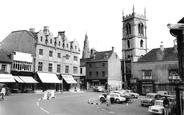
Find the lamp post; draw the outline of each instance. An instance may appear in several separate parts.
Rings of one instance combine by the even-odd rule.
[[[176,24],[169,24],[167,25],[170,30],[170,34],[175,37],[177,38],[177,43],[178,53],[178,57],[179,71],[179,75],[181,78],[181,82],[177,81],[179,82],[175,82],[172,84],[176,86],[175,90],[176,92],[176,107],[177,111],[176,113],[177,115],[181,115],[182,113],[181,107],[180,96],[180,91],[183,90],[180,86],[182,86],[184,78],[183,79],[184,75],[183,77],[184,73],[184,56],[183,58],[184,52],[184,43],[183,45],[184,41],[184,18],[182,19]]]

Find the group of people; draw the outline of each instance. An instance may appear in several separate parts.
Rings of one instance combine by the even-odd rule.
[[[169,115],[169,113],[172,113],[172,115],[176,114],[176,103],[173,102],[173,104],[171,106],[169,100],[167,97],[167,95],[163,101],[163,105],[165,109],[164,110],[164,115]]]

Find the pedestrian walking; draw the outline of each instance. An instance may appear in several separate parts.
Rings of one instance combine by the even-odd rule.
[[[110,103],[110,98],[111,98],[109,94],[106,96],[106,106],[107,108],[110,107],[111,101]]]
[[[165,97],[165,99],[163,101],[163,105],[165,109],[164,113],[165,115],[169,115],[169,101],[167,97]]]
[[[5,95],[6,93],[6,89],[4,84],[1,90],[2,101],[3,100],[4,100]]]

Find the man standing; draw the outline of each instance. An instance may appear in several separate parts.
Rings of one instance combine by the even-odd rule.
[[[1,90],[2,99],[3,101],[5,96],[6,90],[5,85],[4,84]]]
[[[165,108],[165,115],[169,115],[169,101],[167,97],[167,95],[163,101],[163,104]]]

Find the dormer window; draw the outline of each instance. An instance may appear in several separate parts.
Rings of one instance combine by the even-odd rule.
[[[109,54],[107,53],[105,53],[104,58],[105,59],[107,59]]]

